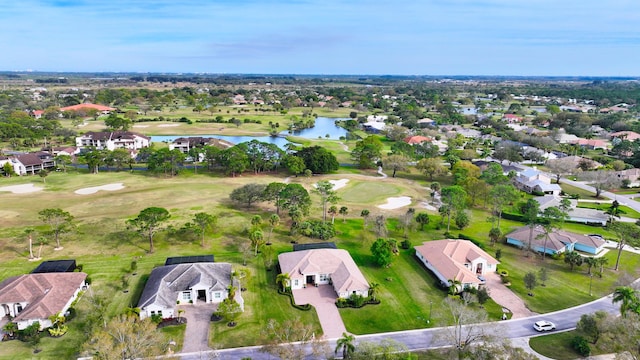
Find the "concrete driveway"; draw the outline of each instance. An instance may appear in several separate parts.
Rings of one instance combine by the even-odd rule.
[[[297,289],[293,291],[295,303],[299,305],[310,304],[315,307],[324,335],[325,339],[332,339],[341,338],[346,329],[335,304],[337,297],[336,293],[330,285],[321,285],[317,287],[311,285],[304,289]]]
[[[184,314],[181,315],[187,319],[187,324],[185,332],[183,347],[181,353],[189,353],[203,351],[212,350],[208,345],[210,319],[212,314],[217,308],[217,304],[210,304],[200,303],[196,305],[191,304],[187,305],[180,305],[176,308],[184,310]]]
[[[511,311],[513,319],[523,318],[533,316],[537,314],[529,310],[522,299],[515,294],[507,287],[503,284],[499,275],[494,272],[485,274],[487,288],[492,299],[501,306]]]

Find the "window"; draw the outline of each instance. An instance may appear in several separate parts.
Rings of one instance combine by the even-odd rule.
[[[17,313],[19,313],[23,310],[23,306],[20,304],[19,303],[16,307]]]
[[[160,316],[162,316],[163,315],[161,310],[159,310],[157,314]]]
[[[215,292],[214,294],[214,298],[219,299],[221,298],[221,293],[219,292]]]
[[[295,279],[297,280],[294,280],[294,284],[296,287],[299,286],[299,280]]]
[[[156,314],[155,311],[151,311],[151,316],[154,316]]]
[[[191,300],[191,293],[189,292],[183,292],[182,295],[182,299],[185,300]]]
[[[329,275],[327,274],[320,274],[319,277],[319,281],[328,281],[329,279]]]

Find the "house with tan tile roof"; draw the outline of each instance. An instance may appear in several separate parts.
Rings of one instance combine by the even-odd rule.
[[[471,288],[477,288],[485,282],[481,277],[488,272],[495,272],[499,262],[483,250],[468,240],[445,239],[443,240],[429,241],[415,247],[416,255],[421,261],[438,279],[443,287],[448,287],[453,285],[452,281],[460,281],[460,286],[459,291]]]
[[[22,330],[36,322],[40,323],[41,328],[46,328],[52,326],[50,316],[60,313],[64,314],[69,308],[80,292],[87,287],[86,280],[87,274],[79,272],[67,272],[63,273],[46,273],[28,274],[9,278],[0,283],[0,318],[7,316]]]
[[[369,290],[369,284],[347,251],[342,249],[313,249],[309,250],[297,251],[280,254],[278,257],[281,272],[289,274],[288,286],[292,289],[301,289],[307,286],[332,285],[339,298],[348,298],[352,295],[368,296]]]

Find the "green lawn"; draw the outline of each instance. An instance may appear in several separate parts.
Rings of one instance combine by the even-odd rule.
[[[155,266],[162,265],[166,257],[180,255],[215,254],[216,260],[240,266],[243,260],[237,245],[245,240],[252,215],[261,214],[264,220],[274,209],[269,203],[250,210],[233,207],[227,196],[233,188],[252,182],[266,183],[283,180],[285,175],[246,175],[234,178],[188,173],[172,179],[159,178],[142,173],[106,172],[94,175],[74,173],[51,173],[44,183],[37,177],[0,178],[0,186],[20,184],[32,182],[44,190],[29,194],[2,193],[3,205],[0,213],[3,223],[0,234],[0,279],[29,272],[37,265],[27,260],[28,253],[24,228],[35,227],[46,238],[45,229],[36,213],[43,208],[60,207],[74,215],[79,227],[62,238],[63,251],[54,251],[49,237],[42,250],[43,260],[74,258],[92,278],[92,290],[109,298],[106,316],[113,316],[136,304],[147,276]],[[389,237],[403,241],[403,233],[396,228],[397,216],[404,214],[407,208],[384,212],[373,205],[389,196],[410,195],[416,204],[429,199],[424,182],[401,178],[375,179],[367,175],[346,173],[291,179],[311,190],[311,185],[321,179],[351,179],[346,188],[337,191],[341,199],[337,205],[347,205],[350,213],[346,222],[336,218],[337,237],[333,239],[340,247],[349,251],[369,281],[379,283],[381,304],[340,310],[348,330],[359,334],[447,325],[449,320],[441,305],[446,292],[437,287],[435,279],[415,258],[411,249],[401,250],[389,269],[375,266],[369,249],[375,237],[371,229],[363,231],[360,209],[371,209],[371,218],[383,213],[388,217]],[[620,272],[611,271],[616,256],[612,251],[606,255],[609,261],[603,278],[592,277],[593,298],[588,294],[586,268],[582,267],[570,272],[563,261],[524,256],[520,250],[503,244],[488,246],[488,234],[491,224],[486,221],[488,214],[484,209],[472,209],[470,226],[461,231],[452,226],[452,234],[462,233],[480,241],[491,255],[500,247],[503,253],[500,266],[510,272],[514,291],[522,297],[534,312],[548,312],[579,304],[611,292],[619,277],[626,272],[637,278],[640,267],[640,256],[624,252]],[[273,273],[265,270],[262,257],[248,256],[250,275],[246,280],[247,291],[243,293],[247,311],[238,318],[238,326],[231,328],[219,323],[211,324],[211,347],[221,347],[249,345],[263,342],[262,330],[269,319],[280,321],[297,318],[314,326],[317,334],[321,333],[315,311],[299,311],[290,306],[288,298],[277,294]],[[201,249],[198,239],[175,238],[160,232],[155,239],[155,253],[149,255],[147,241],[126,229],[125,221],[147,206],[166,207],[171,213],[170,223],[178,228],[198,212],[205,211],[218,215],[218,228],[207,234],[207,246]],[[78,317],[69,323],[70,333],[59,339],[42,339],[42,352],[32,357],[40,359],[74,357],[86,339],[83,329],[88,308],[85,296],[78,304]],[[291,250],[290,241],[313,242],[317,240],[288,236],[288,216],[284,215],[272,238],[274,254]],[[422,231],[409,231],[411,245],[443,238],[444,230],[437,215],[432,215],[430,224]],[[546,265],[550,274],[547,286],[535,288],[535,297],[527,297],[522,281],[525,272],[537,270]],[[19,342],[3,344],[0,359],[31,358],[29,347]],[[125,188],[116,192],[103,191],[90,195],[78,195],[73,192],[81,188],[108,184],[122,181]],[[611,237],[604,229],[565,223],[565,229],[582,233],[599,233]],[[312,195],[315,200],[310,215],[318,219],[322,213],[316,194]],[[523,225],[503,219],[500,226],[506,232]],[[497,305],[489,303],[485,307],[493,320],[498,318]],[[170,337],[180,337],[178,328],[165,330]],[[135,276],[130,270],[132,260],[138,262]],[[394,321],[389,321],[389,314],[393,314]]]
[[[603,211],[607,211],[612,205],[608,203],[600,204],[602,203],[584,202],[580,202],[579,200],[578,205],[579,208],[586,208],[599,210]],[[628,217],[636,219],[640,219],[640,213],[625,205],[620,205],[618,208],[620,216]]]
[[[577,194],[581,198],[587,198],[589,199],[594,198],[595,193],[574,186],[561,182],[560,185],[563,192],[570,195]]]
[[[540,354],[554,359],[563,360],[583,359],[573,348],[571,344],[572,339],[578,334],[574,331],[568,331],[566,332],[561,332],[540,336],[530,338],[529,344],[533,350]],[[591,355],[598,355],[594,353]]]

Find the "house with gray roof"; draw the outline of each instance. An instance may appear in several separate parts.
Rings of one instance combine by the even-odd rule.
[[[517,176],[514,179],[514,185],[519,189],[528,193],[532,193],[537,192],[549,195],[559,195],[562,189],[558,184],[551,184],[551,180],[549,177],[535,169],[528,168],[519,172]]]
[[[159,315],[165,318],[175,317],[176,312],[176,306],[182,304],[219,303],[228,297],[230,285],[238,286],[237,281],[232,279],[232,266],[228,263],[187,263],[163,266],[153,269],[146,284],[138,304],[141,319],[155,315]],[[235,300],[243,307],[243,300],[240,291],[236,291]]]
[[[526,225],[506,235],[506,242],[521,248],[528,247],[530,237],[532,250],[541,253],[545,252],[552,255],[572,251],[581,251],[593,255],[597,254],[604,249],[606,242],[601,236],[588,234],[584,235],[561,230],[556,230],[549,234],[548,239],[545,235],[543,228],[537,225],[533,230],[533,234],[531,234],[531,228]]]

